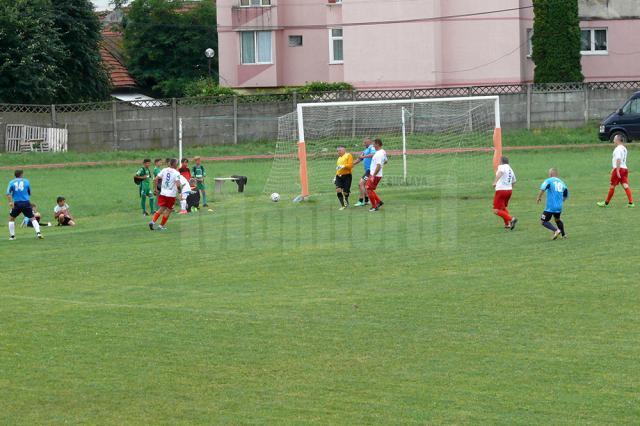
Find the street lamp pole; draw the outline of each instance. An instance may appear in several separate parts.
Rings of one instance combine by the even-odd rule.
[[[209,79],[211,79],[212,75],[212,71],[211,67],[212,59],[214,58],[215,54],[215,50],[211,48],[207,48],[205,51],[205,56],[207,57],[208,61],[208,69]]]

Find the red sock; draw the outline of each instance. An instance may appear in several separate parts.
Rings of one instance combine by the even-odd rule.
[[[157,222],[158,219],[160,215],[160,212],[155,212],[157,213],[154,213],[152,220],[154,223]]]
[[[613,196],[615,191],[615,187],[611,187],[609,191],[605,202],[607,203],[605,204],[609,204]]]
[[[630,204],[633,203],[633,198],[632,193],[630,187],[625,188],[625,190],[628,200]]]
[[[163,227],[166,223],[168,219],[168,216],[163,216],[161,222],[161,224]]]
[[[510,221],[511,223],[512,217],[504,210],[497,210],[499,211],[495,214],[501,217],[503,219],[505,226],[509,225]]]

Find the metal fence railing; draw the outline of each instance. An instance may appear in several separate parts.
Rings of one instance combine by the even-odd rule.
[[[300,93],[293,91],[286,93],[263,93],[213,96],[209,97],[188,97],[175,99],[176,105],[191,105],[240,104],[257,104],[283,102],[290,102],[294,104],[300,102],[323,102],[361,100],[388,100],[490,95],[525,94],[529,91],[536,93],[547,93],[570,92],[588,90],[619,90],[640,89],[640,81],[601,81],[597,82],[573,83],[521,84],[509,84],[403,89],[364,89],[348,91],[337,91],[310,93]],[[88,103],[45,105],[0,103],[0,112],[8,112],[45,114],[54,111],[58,113],[66,113],[96,111],[107,111],[112,109],[114,104],[129,105],[140,108],[167,108],[172,106],[173,98],[165,99],[139,100],[125,102],[121,101],[94,102]]]
[[[0,146],[4,145],[3,140],[6,124],[20,124],[53,128],[69,128],[69,150],[98,150],[164,148],[174,146],[178,136],[178,120],[182,117],[184,124],[184,135],[188,144],[212,144],[275,139],[277,135],[277,122],[279,117],[293,111],[298,103],[313,102],[390,100],[493,95],[501,96],[503,122],[506,126],[527,128],[554,125],[577,125],[606,116],[621,104],[632,90],[640,90],[640,81],[602,81],[582,83],[529,84],[509,84],[403,89],[366,89],[312,93],[295,92],[279,93],[258,93],[238,95],[124,101],[114,100],[105,102],[53,105],[0,104]]]

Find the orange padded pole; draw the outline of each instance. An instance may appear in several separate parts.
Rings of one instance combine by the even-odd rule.
[[[496,171],[500,163],[500,159],[502,156],[502,139],[501,128],[497,127],[494,130],[493,138],[494,150],[493,162],[494,170]]]
[[[309,196],[308,178],[307,163],[306,149],[306,145],[304,141],[298,141],[298,148],[299,170],[300,174],[301,194],[302,197],[305,198]]]

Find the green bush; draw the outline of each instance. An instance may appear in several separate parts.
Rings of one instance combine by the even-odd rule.
[[[184,95],[188,97],[207,97],[225,95],[235,95],[236,91],[228,87],[219,86],[214,80],[207,78],[202,78],[194,80],[187,83],[184,88]]]
[[[317,93],[322,92],[345,91],[349,91],[355,89],[351,84],[344,82],[337,82],[331,83],[327,82],[313,81],[315,82],[310,82],[305,85],[306,86],[288,88],[287,91],[290,93],[294,92],[301,93]]]

